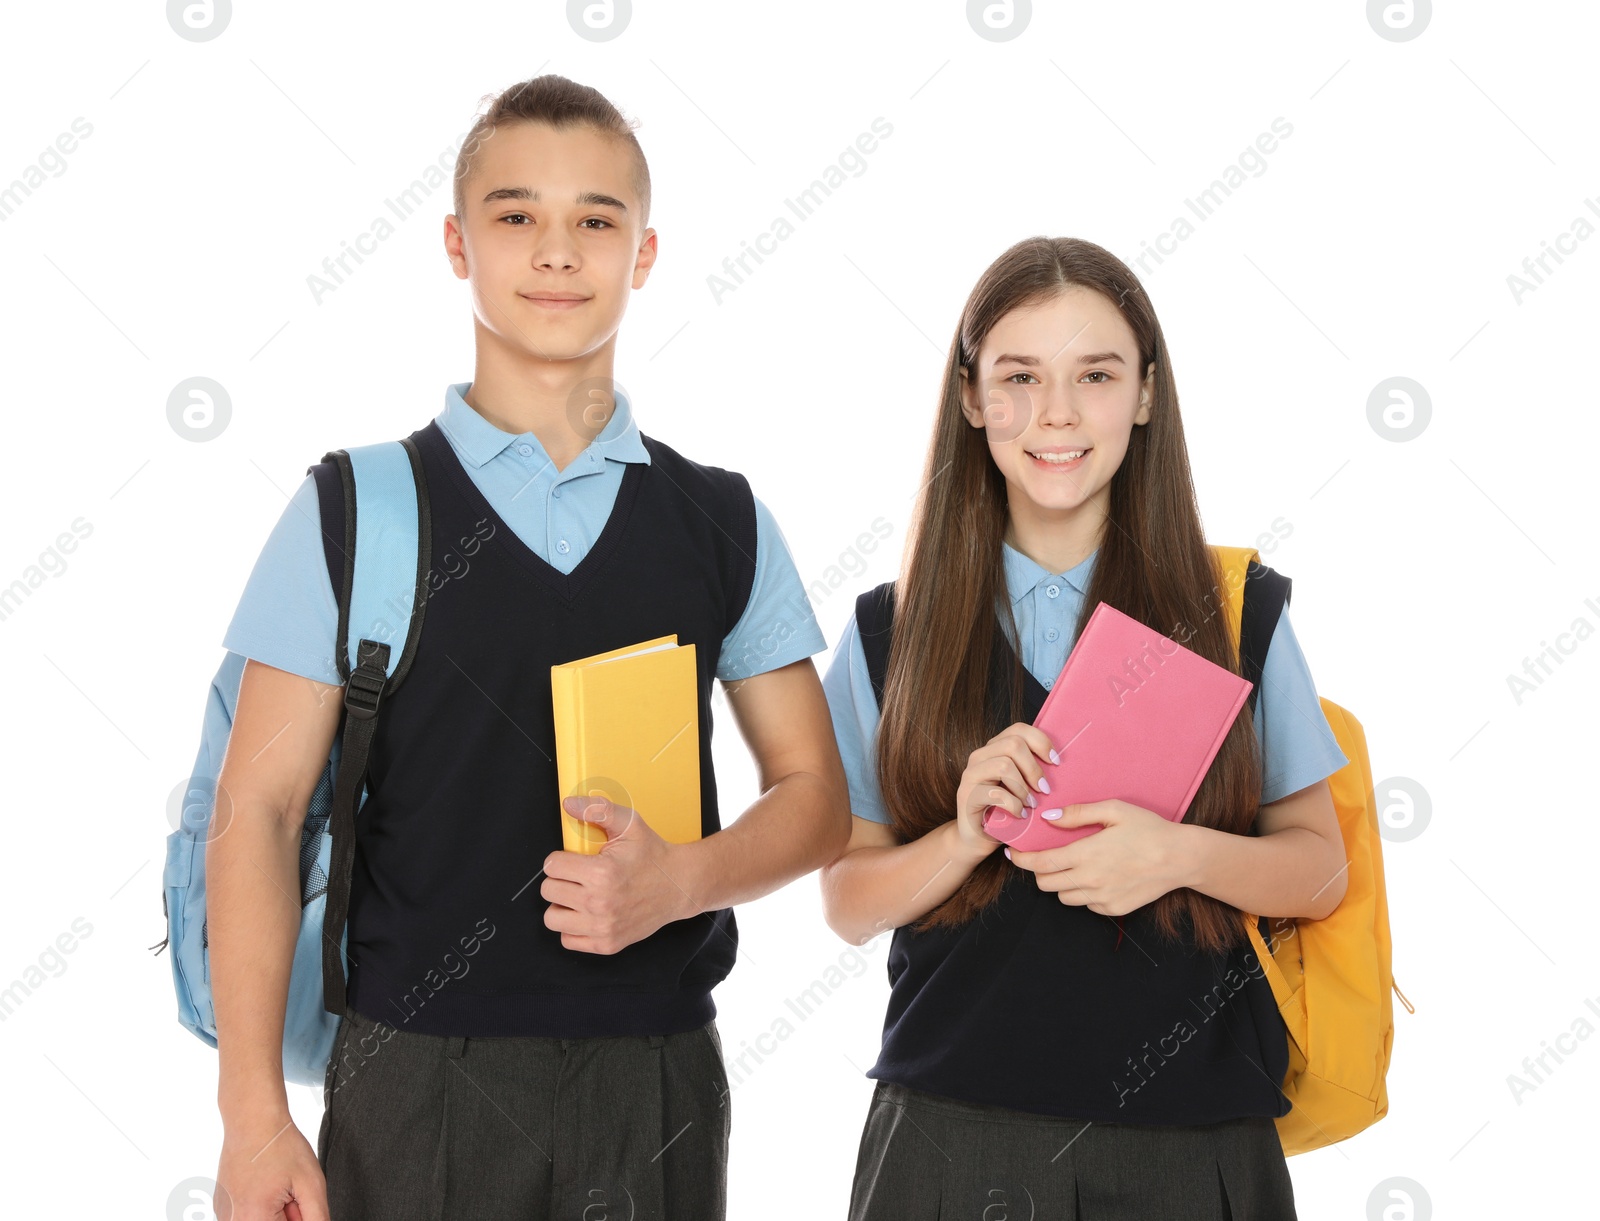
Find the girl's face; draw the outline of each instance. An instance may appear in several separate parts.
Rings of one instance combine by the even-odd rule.
[[[1006,480],[1014,527],[1020,515],[1041,524],[1082,518],[1097,527],[1109,511],[1109,485],[1126,452],[1132,428],[1149,422],[1154,363],[1140,375],[1136,337],[1118,309],[1097,291],[1073,287],[1037,305],[1016,308],[1002,317],[982,343],[975,379],[962,372],[963,411],[971,425],[985,429],[992,458]]]

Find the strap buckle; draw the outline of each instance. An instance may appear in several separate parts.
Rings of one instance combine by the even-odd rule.
[[[359,666],[352,671],[346,684],[344,702],[348,714],[359,719],[370,719],[376,716],[387,681],[388,645],[363,639],[358,647],[361,657]]]

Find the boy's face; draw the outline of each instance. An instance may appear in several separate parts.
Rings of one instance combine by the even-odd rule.
[[[512,348],[544,360],[579,360],[613,341],[632,290],[643,286],[656,256],[655,230],[641,228],[641,202],[635,189],[631,151],[621,141],[584,124],[558,130],[543,123],[523,122],[497,128],[484,139],[463,190],[466,216],[446,218],[445,244],[457,276],[470,281],[477,323]]]

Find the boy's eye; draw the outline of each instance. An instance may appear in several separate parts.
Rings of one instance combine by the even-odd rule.
[[[592,217],[580,222],[580,227],[592,224],[604,227],[614,227],[610,221],[600,217]],[[500,219],[507,222],[525,222],[529,224],[534,223],[526,214],[514,213]],[[513,227],[523,227],[520,223]]]

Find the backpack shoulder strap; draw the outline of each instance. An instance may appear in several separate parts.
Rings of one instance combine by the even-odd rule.
[[[1242,677],[1253,684],[1247,700],[1254,714],[1266,654],[1284,605],[1290,600],[1291,579],[1260,563],[1255,548],[1211,546],[1221,568],[1230,632],[1239,649]]]
[[[326,557],[339,608],[337,666],[346,680],[359,663],[362,639],[391,645],[386,671],[390,691],[399,685],[409,668],[422,628],[431,558],[431,515],[425,474],[414,436],[400,440],[330,452],[310,471],[317,479]]]
[[[858,596],[856,603],[856,622],[875,698],[881,707],[890,651],[895,603],[895,582],[891,581],[879,585]]]
[[[342,951],[353,862],[356,808],[367,777],[368,761],[383,696],[401,685],[413,659],[423,623],[431,561],[431,513],[421,456],[413,438],[330,452],[317,473],[325,546],[339,608],[336,659],[345,687],[341,748],[329,818],[331,854],[323,932],[324,1009],[342,1015],[346,1004],[346,980]],[[339,475],[336,495],[330,479],[328,465]]]

